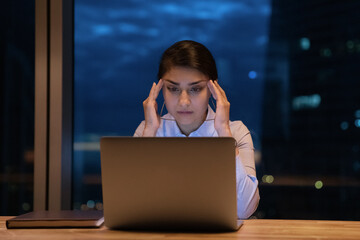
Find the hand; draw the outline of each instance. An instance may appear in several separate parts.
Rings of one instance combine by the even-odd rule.
[[[229,118],[230,104],[223,89],[220,86],[217,81],[210,80],[207,84],[210,91],[212,95],[216,101],[216,112],[214,126],[219,136],[233,137],[232,136],[229,124]]]
[[[163,85],[163,82],[161,78],[157,84],[154,82],[151,89],[148,97],[143,103],[145,119],[145,127],[143,132],[143,136],[154,137],[160,125],[160,117],[157,110],[158,108],[156,100]]]

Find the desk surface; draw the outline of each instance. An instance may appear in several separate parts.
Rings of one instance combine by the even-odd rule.
[[[48,239],[52,240],[63,239],[84,239],[88,240],[97,239],[171,239],[201,239],[208,238],[213,240],[222,239],[314,239],[360,239],[360,222],[348,221],[325,221],[303,220],[245,220],[243,225],[238,232],[222,233],[172,233],[150,232],[135,232],[110,230],[105,227],[97,229],[10,229],[6,229],[5,222],[9,217],[0,217],[0,240],[11,239]]]

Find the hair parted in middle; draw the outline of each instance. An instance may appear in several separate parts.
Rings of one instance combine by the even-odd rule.
[[[160,61],[158,75],[158,79],[162,78],[164,74],[171,70],[172,67],[187,67],[195,69],[199,71],[208,76],[210,80],[217,80],[218,78],[217,70],[215,61],[211,53],[205,46],[200,43],[190,40],[184,40],[175,43],[166,50],[163,54]]]

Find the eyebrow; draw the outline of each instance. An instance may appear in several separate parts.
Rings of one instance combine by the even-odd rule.
[[[194,85],[195,85],[201,82],[206,81],[208,80],[198,80],[200,81],[193,82],[187,85],[191,86]],[[176,85],[177,86],[181,85],[179,83],[172,81],[168,79],[164,79],[164,81],[166,81],[171,82],[169,83]]]

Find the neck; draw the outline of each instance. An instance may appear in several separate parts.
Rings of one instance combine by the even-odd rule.
[[[196,131],[201,125],[201,124],[195,128],[194,128],[190,126],[186,126],[182,125],[182,126],[178,124],[179,130],[180,128],[181,133],[188,137],[192,131],[193,132]]]
[[[202,119],[199,123],[195,123],[187,125],[180,125],[178,122],[177,124],[181,132],[182,133],[186,136],[188,136],[193,132],[197,130],[204,122],[205,121],[207,116],[208,110],[207,110],[204,115]]]

